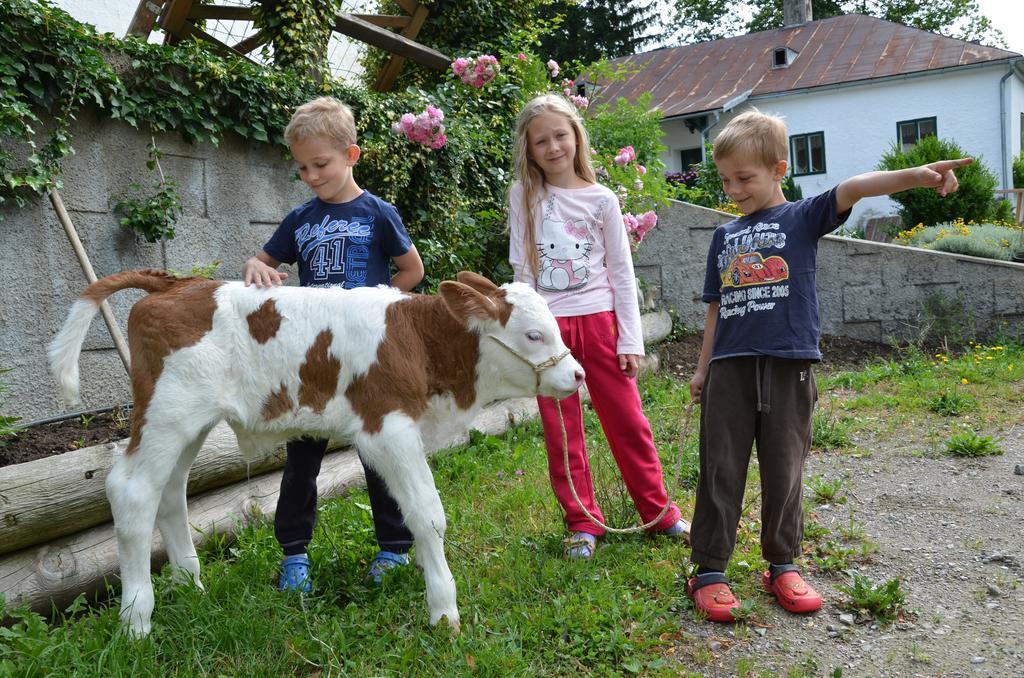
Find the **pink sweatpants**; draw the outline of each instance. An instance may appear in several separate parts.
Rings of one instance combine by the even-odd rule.
[[[644,523],[654,519],[669,501],[649,422],[644,415],[635,380],[623,374],[619,367],[617,353],[617,324],[615,314],[609,311],[589,315],[556,318],[564,341],[584,370],[591,400],[627,489]],[[602,522],[604,518],[596,502],[585,441],[580,397],[578,393],[557,403],[551,397],[537,397],[544,430],[551,484],[564,513],[568,531],[584,532],[600,536],[605,531],[587,518],[572,495],[566,475],[558,413],[560,406],[566,430],[573,485],[587,510]],[[681,517],[678,507],[673,502],[662,520],[651,530],[655,531],[669,528]]]

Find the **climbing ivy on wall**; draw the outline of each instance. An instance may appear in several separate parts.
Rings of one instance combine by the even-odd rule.
[[[143,123],[153,131],[177,131],[188,141],[217,143],[227,132],[260,142],[278,142],[295,104],[326,93],[357,104],[362,98],[361,92],[335,82],[318,83],[283,71],[262,68],[244,59],[217,56],[201,43],[188,41],[174,47],[150,44],[136,38],[118,39],[109,34],[101,35],[44,0],[5,0],[0,3],[0,136],[6,141],[0,148],[0,206],[20,205],[58,183],[60,160],[73,152],[70,130],[73,121],[88,105],[102,115],[136,127]]]

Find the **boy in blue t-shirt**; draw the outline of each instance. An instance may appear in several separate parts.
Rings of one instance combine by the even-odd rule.
[[[715,229],[708,253],[703,300],[709,304],[698,366],[690,384],[692,398],[702,404],[700,436],[700,470],[691,535],[692,559],[699,569],[686,588],[696,607],[714,622],[732,622],[731,609],[740,607],[723,574],[734,549],[752,443],[756,441],[761,477],[762,503],[761,548],[770,568],[762,574],[762,584],[789,612],[808,613],[821,608],[821,596],[803,580],[793,560],[799,554],[803,531],[802,498],[802,465],[810,446],[816,390],[811,364],[820,360],[818,304],[815,285],[817,240],[844,223],[857,200],[927,186],[945,195],[958,189],[953,169],[973,162],[970,158],[947,160],[902,170],[871,172],[851,177],[824,194],[790,203],[780,187],[787,172],[788,134],[782,119],[753,110],[735,117],[715,140],[714,158],[726,193],[745,215]]]
[[[348,107],[332,97],[322,97],[298,107],[284,133],[302,180],[314,191],[316,197],[290,211],[260,253],[249,259],[243,268],[243,282],[263,287],[281,284],[288,274],[276,270],[282,263],[297,264],[301,286],[352,288],[385,284],[408,292],[424,278],[423,264],[394,206],[358,187],[351,173],[360,156],[353,115]],[[317,494],[316,480],[328,441],[308,438],[289,441],[275,520],[275,534],[284,551],[279,589],[309,591],[311,586],[306,548],[313,535]],[[413,542],[396,501],[391,497],[382,478],[369,466],[364,465],[367,485],[379,549],[368,574],[378,584],[387,569],[409,563],[408,552]],[[390,262],[398,269],[393,277],[390,273]]]

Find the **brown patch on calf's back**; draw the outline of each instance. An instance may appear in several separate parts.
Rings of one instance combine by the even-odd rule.
[[[131,355],[131,376],[133,395],[132,431],[126,454],[130,454],[138,447],[147,410],[155,385],[161,374],[166,357],[174,352],[196,344],[212,329],[213,317],[216,307],[215,292],[223,282],[197,278],[176,284],[165,291],[155,293],[143,298],[132,307],[128,323],[128,339]]]
[[[345,393],[355,412],[363,419],[365,432],[374,433],[381,429],[383,416],[391,412],[400,411],[417,420],[426,409],[429,397],[450,393],[459,408],[468,409],[475,401],[476,364],[479,357],[479,336],[467,330],[450,314],[440,297],[411,295],[405,299],[391,304],[387,309],[385,337],[378,347],[376,361],[365,374],[353,380]]]
[[[330,354],[330,347],[333,340],[333,333],[328,328],[319,333],[306,354],[305,360],[299,369],[300,382],[299,393],[299,405],[309,407],[316,413],[321,413],[325,408],[328,401],[335,395],[339,379],[341,365],[339,360]]]
[[[250,335],[260,344],[264,344],[276,335],[282,322],[282,317],[276,307],[275,299],[267,299],[261,306],[246,317],[248,323]]]
[[[286,384],[281,384],[280,389],[270,393],[264,401],[262,406],[261,417],[266,421],[270,421],[282,415],[290,412],[293,407],[293,402],[288,392]]]

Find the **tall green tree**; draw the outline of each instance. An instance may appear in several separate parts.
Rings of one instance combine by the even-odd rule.
[[[849,13],[858,13],[959,39],[975,41],[990,45],[1005,46],[1003,35],[981,11],[976,0],[811,0],[812,19],[822,19]],[[751,32],[780,28],[783,24],[783,0],[676,0],[673,28],[675,40],[683,44],[697,41],[712,40]]]
[[[559,62],[575,60],[585,64],[604,59],[630,55],[642,51],[645,46],[660,42],[666,36],[656,0],[557,0],[541,10],[544,16],[550,20],[559,15],[563,17],[559,27],[541,38],[541,54],[553,58]]]

